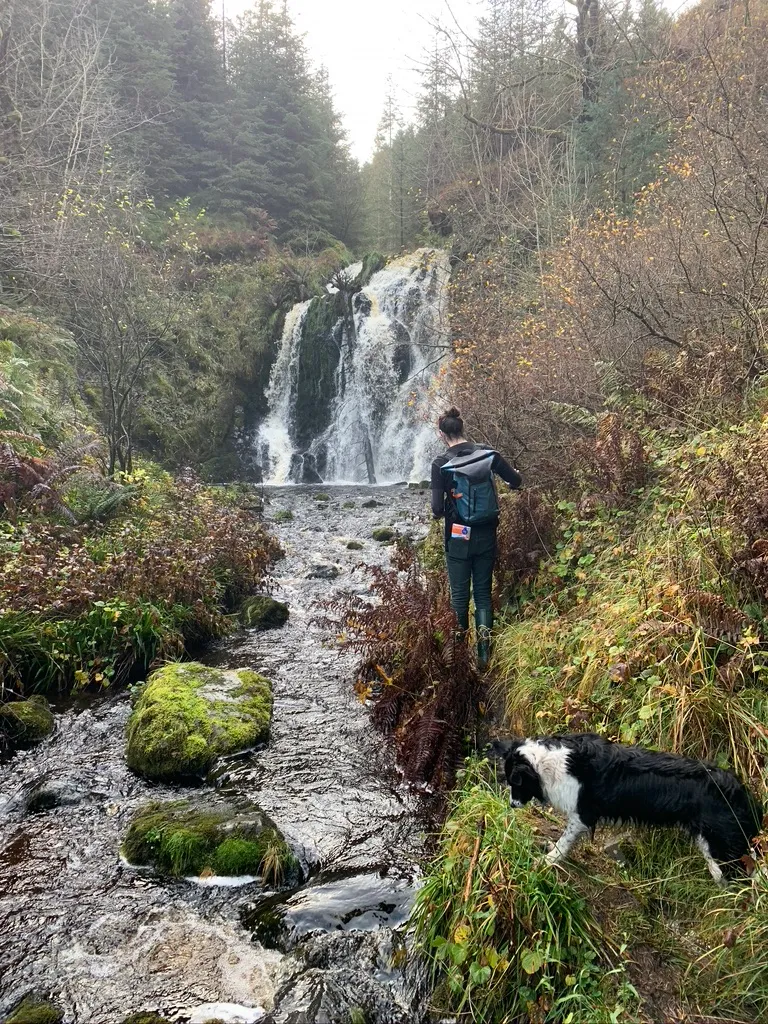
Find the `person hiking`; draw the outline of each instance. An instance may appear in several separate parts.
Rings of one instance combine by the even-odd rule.
[[[438,418],[438,431],[449,450],[433,460],[431,472],[431,499],[433,518],[445,520],[445,548],[452,607],[458,619],[457,639],[463,640],[469,627],[470,580],[474,596],[478,667],[484,671],[489,661],[493,614],[491,594],[499,510],[494,478],[498,476],[512,488],[522,487],[522,476],[496,450],[469,442],[464,435],[464,424],[458,409],[451,408]]]

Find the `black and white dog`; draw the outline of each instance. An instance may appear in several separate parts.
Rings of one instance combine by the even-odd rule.
[[[690,834],[705,859],[711,875],[719,883],[740,866],[740,858],[751,851],[750,841],[761,831],[763,808],[733,773],[709,763],[672,754],[652,752],[641,747],[616,744],[594,734],[564,734],[554,736],[494,742],[490,752],[503,760],[512,805],[518,808],[535,798],[567,816],[567,828],[546,858],[551,864],[561,861],[582,836],[593,833],[599,823],[631,823],[650,826],[678,826]]]

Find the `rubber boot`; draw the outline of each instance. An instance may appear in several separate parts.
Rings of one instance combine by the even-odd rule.
[[[477,662],[478,668],[481,672],[485,671],[490,660],[491,646],[491,639],[493,624],[493,613],[492,609],[476,609],[475,616],[477,647]]]

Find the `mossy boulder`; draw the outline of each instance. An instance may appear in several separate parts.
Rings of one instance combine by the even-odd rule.
[[[344,502],[342,507],[345,509],[351,509],[356,507],[356,503],[352,500]]]
[[[123,854],[132,865],[151,865],[163,874],[175,876],[260,876],[273,882],[281,882],[289,876],[295,878],[298,874],[298,864],[286,842],[271,820],[256,807],[244,812],[229,805],[211,802],[195,805],[186,800],[153,802],[137,811],[131,822],[123,844]]]
[[[358,551],[364,549],[364,544],[355,540],[351,540],[346,543],[346,549],[351,550]]]
[[[318,492],[313,495],[313,500],[320,502],[328,502],[330,499],[330,494],[323,492]]]
[[[121,1024],[171,1024],[167,1019],[153,1012],[139,1012],[131,1015],[124,1020]]]
[[[397,537],[397,533],[394,529],[386,527],[374,529],[371,535],[373,539],[381,543],[390,543]]]
[[[24,998],[5,1020],[4,1024],[61,1024],[64,1017],[63,1011],[51,1003],[36,996],[32,995]]]
[[[289,618],[289,609],[287,604],[278,601],[267,595],[258,595],[246,599],[241,606],[240,613],[241,622],[247,627],[263,630],[282,627]]]
[[[274,520],[277,522],[290,522],[294,520],[294,513],[290,510],[280,510],[274,514]]]
[[[15,701],[0,705],[0,734],[4,735],[11,746],[21,746],[34,744],[46,738],[54,730],[54,717],[44,696],[34,695],[26,700]]]
[[[141,690],[127,725],[127,763],[132,770],[148,778],[167,781],[204,776],[218,757],[252,747],[268,739],[272,706],[271,683],[257,673],[246,670],[222,670],[195,663],[167,665],[153,674]]]
[[[382,507],[383,503],[375,499],[370,499],[362,503],[362,508],[370,509],[373,508]]]

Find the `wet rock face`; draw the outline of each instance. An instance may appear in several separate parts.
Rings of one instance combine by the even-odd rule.
[[[277,884],[297,876],[298,865],[286,842],[270,819],[254,806],[247,811],[226,805],[212,797],[194,802],[185,800],[150,803],[135,813],[122,846],[125,856],[132,865],[152,865],[165,874],[180,876],[262,877],[267,881]]]
[[[244,915],[244,922],[254,930],[255,937],[266,947],[288,952],[309,935],[322,932],[373,931],[382,928],[395,929],[407,921],[414,896],[414,887],[409,879],[372,873],[351,876],[347,873],[324,881],[321,876],[292,894],[276,894],[257,904],[251,912]]]
[[[409,955],[402,935],[385,930],[371,933],[349,932],[342,935],[317,935],[302,945],[300,954],[285,960],[282,969],[284,980],[276,994],[273,1011],[265,1019],[264,1024],[379,1024],[419,1024],[427,1019],[425,1011],[418,1006],[418,984],[404,984],[400,969]]]
[[[251,748],[268,739],[272,705],[271,684],[262,676],[247,670],[222,670],[194,663],[168,665],[152,675],[142,690],[128,722],[126,756],[129,767],[137,773],[154,780],[170,781],[204,777],[218,757]]]
[[[273,629],[283,626],[289,617],[289,608],[287,604],[276,600],[267,595],[258,595],[246,599],[243,603],[240,610],[240,619],[244,626],[261,630]]]
[[[331,564],[315,564],[306,577],[310,579],[333,580],[339,577],[341,571],[338,566]]]

